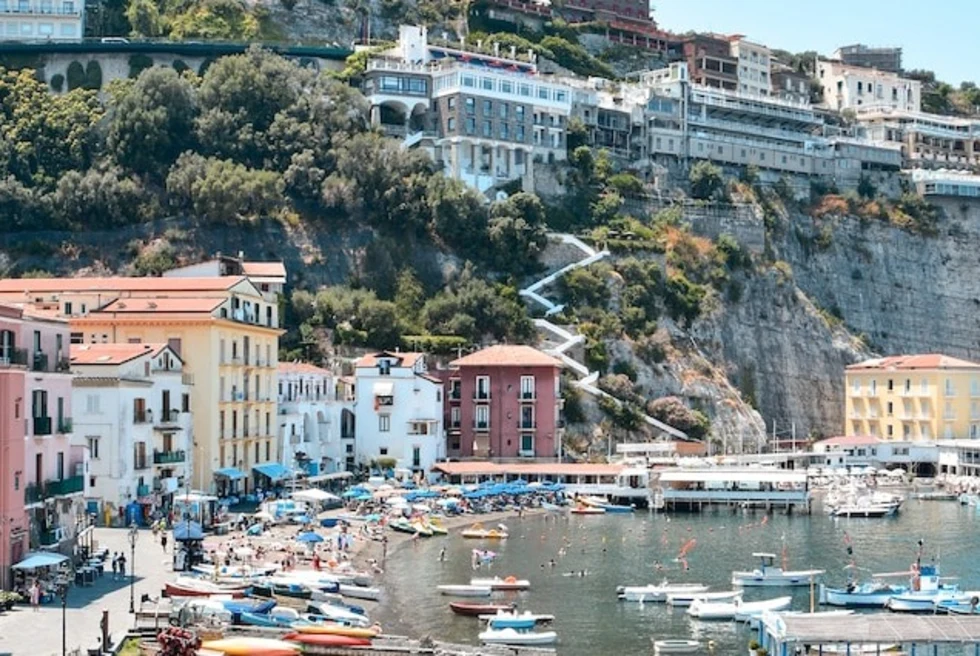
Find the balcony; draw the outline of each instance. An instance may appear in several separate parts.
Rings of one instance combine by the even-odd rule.
[[[41,372],[48,371],[48,358],[47,354],[41,351],[35,351],[33,355],[31,367],[32,371]]]
[[[473,396],[473,400],[477,402],[489,402],[491,398],[491,393],[487,390],[477,390]]]
[[[0,367],[4,368],[14,366],[27,366],[28,362],[28,353],[26,349],[18,348],[7,348],[0,351]]]
[[[60,434],[71,434],[73,431],[73,422],[71,418],[64,417],[59,420],[57,426],[57,432]]]
[[[523,431],[536,430],[536,422],[534,421],[522,420],[517,423],[518,428]]]
[[[153,453],[153,463],[156,465],[166,465],[182,463],[186,461],[186,453],[184,450],[164,451],[155,451]]]
[[[534,402],[536,399],[535,392],[532,390],[526,390],[519,393],[519,400],[522,402]]]
[[[476,431],[485,432],[489,431],[489,422],[473,422],[473,429]]]
[[[164,426],[178,424],[181,411],[173,409],[168,412],[161,412],[161,418],[154,423],[158,428]]]
[[[453,401],[457,401],[461,400],[461,391],[458,387],[450,390],[449,396],[449,400]]]
[[[149,462],[146,457],[142,454],[137,454],[134,458],[134,470],[144,470],[149,468]]]
[[[42,484],[30,484],[25,487],[25,503],[30,504],[39,503],[45,499],[53,497],[79,493],[84,492],[84,476],[79,475],[57,480],[50,480],[46,481]]]
[[[52,417],[33,417],[33,434],[36,436],[52,435]]]
[[[59,357],[55,363],[55,372],[66,373],[70,372],[70,359],[63,357]]]

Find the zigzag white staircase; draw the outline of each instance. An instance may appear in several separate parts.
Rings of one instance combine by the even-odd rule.
[[[620,406],[624,403],[598,387],[599,371],[589,371],[587,366],[570,356],[566,351],[585,342],[585,336],[576,334],[545,319],[534,319],[534,325],[541,331],[549,334],[549,339],[554,338],[560,340],[557,346],[546,351],[557,358],[569,369],[575,372],[580,377],[575,383],[576,387],[593,396],[607,398]],[[565,234],[548,234],[550,239],[574,246],[585,255],[582,259],[566,266],[542,278],[519,292],[521,296],[529,299],[545,308],[546,316],[551,316],[562,311],[564,305],[555,303],[538,292],[572,270],[590,265],[603,259],[610,254],[607,250],[597,251],[573,235]],[[643,421],[664,433],[680,439],[687,439],[686,433],[645,414],[641,414]]]

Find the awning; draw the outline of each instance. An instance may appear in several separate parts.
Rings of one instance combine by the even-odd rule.
[[[327,481],[351,478],[355,475],[351,472],[347,471],[341,471],[325,474],[321,474],[309,477],[308,482],[312,484]]]
[[[214,475],[223,477],[232,480],[236,480],[246,478],[245,474],[236,468],[231,467],[219,469],[214,471]]]
[[[278,463],[271,462],[253,466],[252,470],[258,472],[273,481],[277,481],[292,476],[293,471]]]
[[[66,556],[57,553],[39,552],[34,552],[29,554],[26,558],[14,565],[12,569],[25,570],[31,570],[46,567],[56,566],[68,560]]]
[[[373,392],[374,396],[393,396],[393,383],[389,382],[375,382],[373,385]]]

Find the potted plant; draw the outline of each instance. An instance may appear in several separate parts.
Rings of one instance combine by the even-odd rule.
[[[762,647],[761,647],[755,651],[756,656],[768,656],[768,652],[766,648]]]
[[[23,601],[23,597],[18,593],[10,591],[0,591],[0,607],[2,607],[6,610],[11,610],[14,604],[19,603]]]
[[[760,648],[760,644],[757,640],[753,639],[748,642],[748,652],[749,656],[757,656],[757,653]]]

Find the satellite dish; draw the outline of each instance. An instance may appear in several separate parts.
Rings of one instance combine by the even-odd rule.
[[[502,201],[508,198],[508,194],[502,190],[498,190],[496,194],[496,200],[498,201]]]

